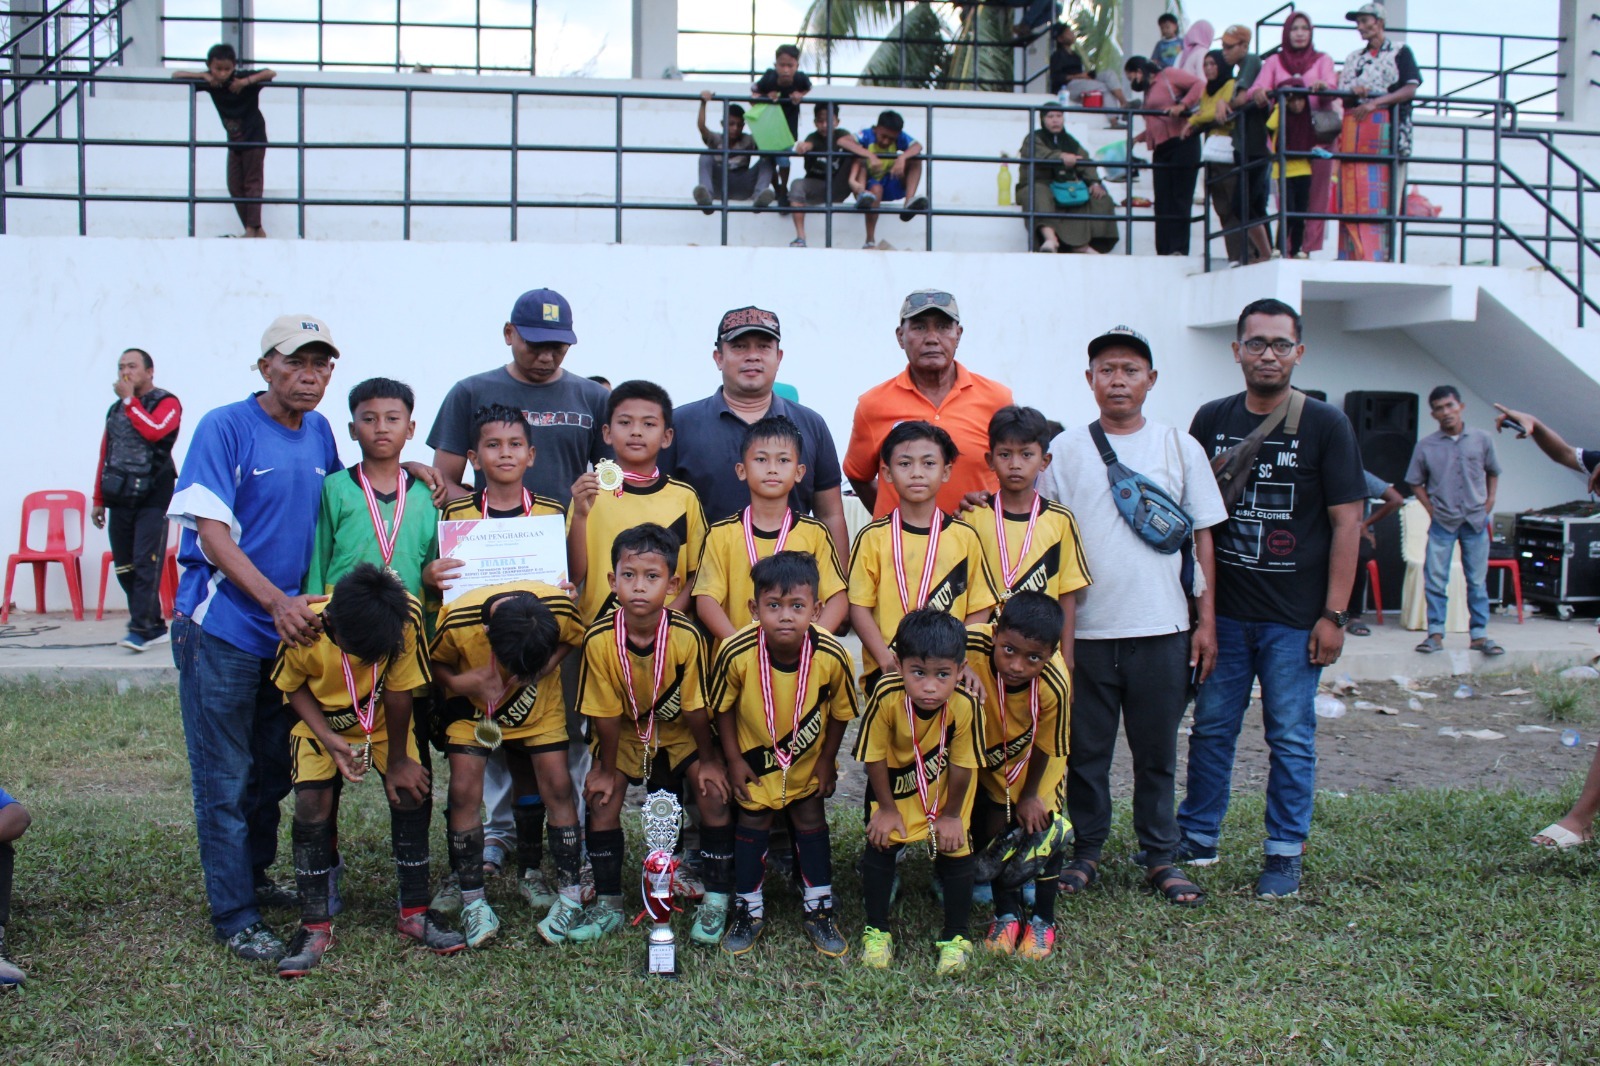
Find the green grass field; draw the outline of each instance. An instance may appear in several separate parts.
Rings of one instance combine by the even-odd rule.
[[[504,929],[494,947],[441,960],[401,944],[391,931],[393,881],[385,807],[377,785],[347,791],[341,835],[350,870],[338,944],[321,971],[293,984],[234,960],[212,941],[204,913],[178,710],[171,690],[116,697],[93,689],[0,688],[0,782],[32,808],[35,825],[19,846],[11,945],[34,979],[0,999],[0,1062],[320,1061],[390,1063],[501,1061],[684,1063],[1213,1063],[1528,1063],[1600,1061],[1600,907],[1594,856],[1537,854],[1525,841],[1572,798],[1452,791],[1321,798],[1303,898],[1269,905],[1248,896],[1258,862],[1260,800],[1242,797],[1232,813],[1223,864],[1198,875],[1212,897],[1204,908],[1184,912],[1143,895],[1127,862],[1111,863],[1100,888],[1061,905],[1058,953],[1044,965],[987,958],[956,979],[936,978],[930,943],[936,924],[925,859],[909,863],[895,930],[900,951],[895,970],[875,973],[812,953],[798,929],[796,896],[786,885],[769,889],[769,933],[754,953],[739,962],[683,946],[685,979],[654,983],[639,976],[643,934],[635,928],[590,951],[545,947],[507,878],[490,886]],[[860,932],[854,858],[863,841],[857,817],[842,808],[833,813],[843,928]],[[1108,854],[1125,857],[1134,847],[1123,810]],[[287,877],[287,819],[279,873]],[[287,931],[292,914],[269,916]]]

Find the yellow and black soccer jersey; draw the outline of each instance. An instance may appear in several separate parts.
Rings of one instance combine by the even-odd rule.
[[[964,689],[957,687],[943,709],[929,713],[914,709],[915,742],[908,722],[905,686],[899,673],[888,673],[880,679],[869,698],[857,738],[854,756],[863,763],[886,762],[891,791],[905,828],[904,834],[891,834],[892,844],[926,840],[928,833],[927,817],[919,791],[915,766],[919,750],[928,786],[928,802],[941,814],[958,813],[963,825],[970,825],[970,814],[977,790],[976,780],[968,788],[960,812],[948,811],[943,807],[948,797],[949,766],[971,768],[976,779],[983,752],[982,719],[974,697]],[[941,759],[939,724],[944,721],[944,751]],[[968,854],[967,844],[953,855]],[[874,811],[879,804],[869,795]]]
[[[1090,585],[1092,581],[1086,562],[1077,523],[1070,511],[1059,503],[1041,498],[1041,505],[1032,540],[1024,557],[1023,545],[1027,537],[1028,513],[1003,512],[1008,558],[1001,560],[995,525],[995,510],[986,508],[972,511],[966,519],[978,535],[990,573],[1003,596],[1022,591],[1035,591],[1057,598]],[[1007,588],[1004,574],[1013,571],[1013,577]],[[998,508],[1001,502],[995,497],[993,507]]]
[[[984,767],[978,778],[986,793],[996,802],[1004,804],[1007,792],[1005,781],[1007,769],[1017,772],[1009,791],[1013,805],[1022,797],[1027,779],[1026,767],[1034,744],[1053,759],[1040,783],[1038,795],[1048,809],[1055,809],[1069,744],[1071,693],[1069,676],[1059,656],[1052,656],[1039,677],[1039,714],[1037,732],[1033,727],[1028,685],[1016,690],[1004,685],[996,675],[993,658],[995,625],[991,623],[968,628],[966,663],[982,684],[981,708]]]
[[[271,676],[273,683],[286,696],[306,686],[323,711],[330,729],[341,733],[359,725],[343,672],[341,650],[325,632],[310,646],[279,645]],[[386,664],[378,664],[379,684],[384,691],[411,691],[431,684],[431,673],[419,641],[423,625],[422,607],[413,597],[409,597],[410,617],[400,654]],[[365,701],[373,691],[372,663],[351,659],[351,672],[358,700]],[[386,736],[381,697],[372,736]],[[295,723],[294,734],[306,737],[315,735],[303,721]],[[311,610],[321,615],[332,601],[310,604]]]
[[[997,587],[990,574],[977,533],[965,522],[944,514],[929,592],[924,606],[943,610],[960,619],[995,606],[998,601]],[[870,608],[886,643],[891,644],[906,610],[902,606],[894,563],[891,518],[886,516],[861,528],[851,548],[848,596],[850,604]],[[902,534],[903,565],[910,608],[915,609],[927,552],[929,528],[905,525]]]
[[[849,721],[859,713],[850,654],[835,637],[815,625],[809,627],[812,656],[807,678],[798,678],[798,662],[771,661],[774,730],[780,750],[795,753],[787,775],[787,802],[793,802],[816,793],[817,783],[814,775],[827,720]],[[732,714],[739,750],[758,780],[749,785],[750,802],[741,804],[752,810],[776,810],[784,806],[784,776],[775,756],[773,732],[768,729],[760,672],[759,627],[751,623],[724,641],[711,673],[707,703],[712,714]],[[796,722],[796,688],[804,683],[804,695]]]
[[[613,618],[607,617],[589,626],[584,635],[577,687],[577,711],[590,718],[622,717],[615,769],[638,780],[644,754],[639,734],[648,729],[651,714],[656,722],[652,747],[667,752],[673,769],[682,766],[697,749],[684,715],[705,709],[703,684],[706,668],[707,649],[704,635],[684,614],[669,610],[669,625],[662,679],[653,707],[649,703],[656,670],[653,641],[642,646],[627,641],[628,668],[626,677],[618,655]],[[636,721],[626,691],[631,686],[640,714]],[[591,734],[591,749],[598,755],[598,737]]]
[[[575,603],[565,592],[542,582],[529,581],[507,583],[470,590],[442,608],[437,618],[436,629],[428,657],[459,672],[482,668],[493,656],[483,618],[483,605],[496,596],[516,592],[533,593],[550,609],[558,624],[561,643],[579,647],[583,632]],[[535,725],[549,719],[565,719],[559,673],[553,673],[538,683],[507,693],[495,713],[495,719],[506,730]],[[485,708],[481,700],[471,700],[475,720],[482,717]],[[451,699],[441,706],[465,706],[465,700]]]
[[[586,624],[596,622],[616,605],[606,576],[612,571],[612,548],[615,538],[625,530],[644,523],[656,523],[672,531],[679,538],[680,550],[675,572],[685,587],[689,586],[703,547],[707,525],[700,502],[693,488],[685,482],[663,476],[645,487],[626,480],[620,497],[604,490],[599,493],[587,517],[586,538],[588,557],[587,577],[579,597],[580,612]],[[568,526],[570,530],[572,511],[568,511]]]
[[[470,495],[447,501],[440,513],[440,521],[454,521],[493,518],[535,517],[549,515],[564,515],[566,509],[558,499],[538,494],[530,494],[532,503],[531,509],[524,511],[522,507],[504,511],[486,508],[485,501],[486,488],[480,488]]]
[[[752,621],[748,602],[755,596],[750,574],[752,569],[744,536],[743,516],[741,512],[712,524],[707,532],[694,583],[693,595],[709,597],[720,605],[735,628],[739,629]],[[832,539],[825,525],[813,517],[794,514],[792,527],[784,545],[785,550],[807,552],[815,557],[819,572],[818,603],[824,603],[846,587]],[[778,532],[755,529],[753,533],[758,559],[769,558],[776,550]]]

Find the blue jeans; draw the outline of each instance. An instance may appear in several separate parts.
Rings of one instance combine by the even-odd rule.
[[[1454,545],[1459,541],[1467,592],[1470,638],[1475,641],[1485,637],[1489,614],[1486,580],[1490,541],[1488,524],[1475,532],[1469,523],[1463,522],[1456,530],[1444,530],[1436,523],[1430,525],[1424,567],[1428,633],[1442,635],[1446,632],[1448,582]]]
[[[188,754],[201,864],[215,932],[222,940],[261,919],[253,888],[274,861],[278,844],[279,804],[291,788],[289,733],[293,718],[269,677],[273,659],[255,656],[209,634],[187,617],[177,616],[172,623],[173,656],[179,675],[179,698]]]
[[[1265,735],[1270,751],[1265,817],[1267,855],[1301,855],[1311,826],[1316,763],[1314,704],[1321,668],[1310,664],[1308,646],[1310,631],[1273,623],[1243,622],[1220,616],[1216,620],[1218,659],[1211,677],[1198,690],[1188,752],[1186,796],[1177,813],[1182,834],[1203,845],[1216,846],[1228,804],[1237,743],[1255,679],[1260,678]]]

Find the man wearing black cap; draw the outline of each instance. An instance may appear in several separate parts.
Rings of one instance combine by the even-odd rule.
[[[1207,580],[1194,582],[1198,621],[1191,629],[1189,592],[1183,584],[1183,554],[1160,554],[1135,533],[1113,501],[1105,458],[1087,425],[1065,430],[1052,444],[1053,461],[1041,476],[1040,491],[1070,508],[1077,520],[1084,550],[1095,570],[1095,583],[1080,590],[1074,643],[1061,651],[1073,671],[1074,689],[1067,790],[1068,814],[1077,831],[1073,860],[1061,873],[1062,888],[1068,895],[1082,892],[1095,882],[1112,815],[1110,773],[1119,720],[1123,721],[1134,769],[1133,819],[1148,883],[1174,905],[1197,905],[1205,896],[1173,863],[1180,838],[1174,810],[1177,733],[1188,699],[1190,680],[1210,673],[1216,646],[1211,590],[1212,542],[1210,529],[1227,517],[1203,450],[1191,436],[1145,418],[1142,403],[1158,380],[1149,343],[1137,331],[1119,325],[1089,342],[1086,378],[1099,410],[1098,424],[1118,461],[1154,482],[1179,503],[1194,525],[1193,568]]]
[[[503,330],[505,344],[511,348],[512,360],[504,366],[460,380],[448,393],[425,442],[434,449],[434,467],[458,485],[464,482],[473,412],[485,404],[500,403],[524,412],[534,429],[535,464],[523,479],[529,490],[567,503],[572,484],[590,464],[606,455],[601,433],[607,396],[604,386],[561,369],[569,347],[576,343],[571,305],[554,289],[536,289],[520,295]]]
[[[779,318],[773,313],[753,306],[728,311],[719,322],[712,358],[722,375],[722,386],[710,396],[678,406],[673,412],[674,440],[658,462],[663,471],[689,483],[698,494],[708,520],[714,522],[743,509],[749,501],[749,490],[735,472],[746,427],[764,417],[785,415],[801,429],[802,439],[801,460],[807,471],[792,493],[792,506],[802,514],[812,514],[826,525],[837,549],[842,551],[848,543],[842,500],[840,463],[827,424],[817,412],[775,394],[772,388],[782,359]]]

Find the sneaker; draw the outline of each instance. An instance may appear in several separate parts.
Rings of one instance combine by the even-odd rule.
[[[344,909],[340,884],[345,868],[345,864],[341,854],[338,861],[328,874],[328,914],[330,918],[338,916]]]
[[[725,893],[707,892],[697,908],[690,932],[692,941],[703,946],[716,946],[722,939],[726,926],[729,901],[729,895]]]
[[[497,916],[485,898],[466,903],[462,912],[462,920],[467,946],[474,949],[480,948],[494,938],[498,931],[500,923]]]
[[[1022,930],[1020,939],[1017,944],[1015,954],[1030,961],[1040,961],[1049,957],[1053,951],[1056,934],[1054,925],[1034,916]]]
[[[518,883],[518,890],[523,899],[534,909],[545,910],[551,907],[556,901],[558,894],[542,870],[530,869],[523,872]]]
[[[760,211],[771,205],[776,197],[773,190],[769,188],[761,191],[754,199],[753,204],[755,210]]]
[[[254,891],[257,905],[261,908],[297,908],[299,904],[298,890],[292,889],[266,878],[256,883]]]
[[[462,908],[462,897],[458,879],[452,872],[445,880],[429,905],[429,909],[445,914],[457,913]]]
[[[21,984],[26,980],[27,974],[15,961],[8,952],[5,945],[5,928],[0,925],[0,986]]]
[[[164,633],[158,636],[146,637],[130,632],[117,642],[119,646],[126,648],[132,651],[141,653],[155,646],[170,642],[170,637]]]
[[[805,932],[818,952],[830,958],[842,957],[848,953],[848,942],[838,930],[833,919],[833,907],[829,904],[820,904],[811,908],[804,913],[802,923]]]
[[[737,956],[749,952],[760,938],[765,924],[764,918],[754,917],[750,912],[748,903],[741,897],[734,896],[732,902],[732,910],[721,945],[722,950],[731,955]]]
[[[321,964],[323,956],[334,944],[330,925],[301,926],[293,936],[284,955],[277,963],[278,977],[291,978],[304,976]]]
[[[1220,861],[1216,845],[1203,845],[1184,835],[1172,855],[1172,863],[1178,865],[1190,865],[1200,867],[1215,865]]]
[[[711,206],[712,200],[709,189],[705,186],[697,185],[693,190],[692,195],[695,203],[701,207],[703,214],[711,216],[714,212]]]
[[[567,939],[576,942],[595,942],[620,929],[624,923],[620,897],[597,897],[596,901],[585,909],[580,918],[567,930]]]
[[[889,967],[893,959],[893,939],[890,933],[868,926],[863,931],[862,963],[868,968],[885,969]]]
[[[263,923],[257,922],[239,931],[227,939],[226,946],[238,958],[248,961],[276,962],[285,956],[285,944]]]
[[[1298,894],[1302,876],[1303,856],[1267,855],[1261,875],[1256,883],[1255,894],[1257,899],[1271,899],[1291,897]]]
[[[877,197],[869,192],[863,192],[857,197],[854,205],[856,209],[864,211],[873,209],[877,205],[878,201]]]
[[[535,926],[539,934],[548,944],[560,945],[565,943],[572,928],[581,920],[584,909],[583,904],[569,897],[558,894],[545,917]]]
[[[171,638],[169,632],[163,631],[162,633],[144,638],[144,646],[146,650],[161,645],[170,644]]]
[[[972,944],[965,937],[958,935],[949,940],[935,942],[939,953],[937,971],[940,975],[956,974],[966,969],[968,957],[972,949]]]
[[[416,941],[436,954],[447,955],[464,950],[467,945],[464,934],[446,928],[446,916],[431,909],[422,913],[396,919],[396,930],[401,936]]]
[[[991,922],[983,941],[984,946],[993,954],[1009,955],[1015,952],[1022,929],[1020,920],[1015,914],[999,915]]]
[[[592,903],[596,897],[594,874],[592,865],[586,857],[580,869],[579,885],[580,889],[580,901],[585,905]]]
[[[899,217],[904,222],[911,222],[916,214],[925,211],[929,208],[929,199],[925,196],[919,196],[906,204]]]

